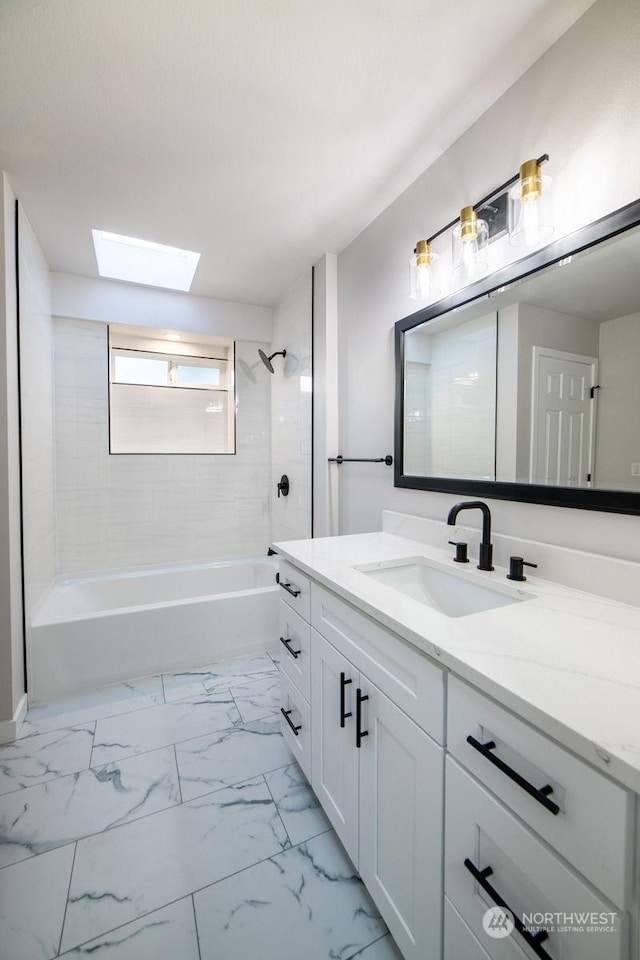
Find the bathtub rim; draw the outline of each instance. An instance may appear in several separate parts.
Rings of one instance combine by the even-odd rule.
[[[133,579],[175,572],[188,572],[242,566],[252,562],[271,568],[275,574],[278,569],[278,562],[269,557],[242,557],[203,563],[185,564],[167,564],[162,566],[126,568],[120,568],[115,572],[103,571],[78,576],[66,574],[55,577],[38,607],[31,615],[29,625],[32,630],[68,622],[89,621],[99,618],[127,614],[140,610],[202,603],[217,599],[258,595],[279,590],[274,575],[274,583],[268,586],[247,588],[211,594],[202,594],[170,600],[165,599],[154,603],[143,603],[106,609],[100,608],[77,614],[68,614],[62,617],[43,620],[42,615],[50,598],[57,589],[66,586],[81,586],[88,584],[116,580]]]

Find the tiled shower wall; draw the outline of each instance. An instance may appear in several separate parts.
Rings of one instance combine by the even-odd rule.
[[[24,586],[27,621],[56,575],[56,545],[54,479],[53,354],[53,334],[51,310],[51,280],[48,265],[23,210],[18,207],[18,239],[20,303],[20,357],[22,474]]]
[[[108,455],[107,327],[104,323],[55,318],[55,385],[56,489],[58,574],[72,574],[169,563],[189,563],[251,555],[263,556],[271,539],[269,502],[270,454],[270,378],[257,358],[258,346],[268,351],[269,344],[236,341],[237,422],[236,455]]]
[[[287,350],[287,358],[276,357],[273,362],[275,373],[270,376],[263,368],[262,373],[272,380],[272,476],[271,495],[272,517],[272,537],[274,541],[309,538],[311,534],[311,515],[312,375],[312,274],[309,270],[293,286],[274,309],[273,318],[272,351]],[[282,474],[286,474],[290,482],[290,493],[286,498],[277,496],[277,483]]]

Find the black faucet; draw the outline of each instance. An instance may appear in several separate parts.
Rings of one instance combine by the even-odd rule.
[[[477,566],[479,570],[489,571],[493,570],[492,560],[491,527],[491,516],[489,508],[484,502],[478,501],[468,501],[455,504],[450,510],[447,519],[447,524],[451,525],[455,525],[458,514],[463,510],[477,508],[481,510],[483,517],[482,534],[482,538],[479,548],[479,561]]]

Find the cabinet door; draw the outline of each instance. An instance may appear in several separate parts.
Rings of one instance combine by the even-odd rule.
[[[355,696],[359,681],[359,674],[348,660],[335,650],[333,646],[312,629],[312,786],[354,865],[358,866],[358,751],[355,746]],[[348,714],[344,719],[341,726],[341,717]]]
[[[441,957],[441,932],[443,873],[443,750],[376,687],[363,676],[361,680],[362,694],[369,697],[362,705],[362,729],[368,733],[361,742],[360,755],[360,874],[406,960],[434,960]]]

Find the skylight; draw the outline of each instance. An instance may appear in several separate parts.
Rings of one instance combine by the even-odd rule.
[[[200,257],[200,253],[180,249],[132,237],[124,236],[100,230],[92,229],[93,238],[99,274],[103,277],[183,291],[189,291]]]

